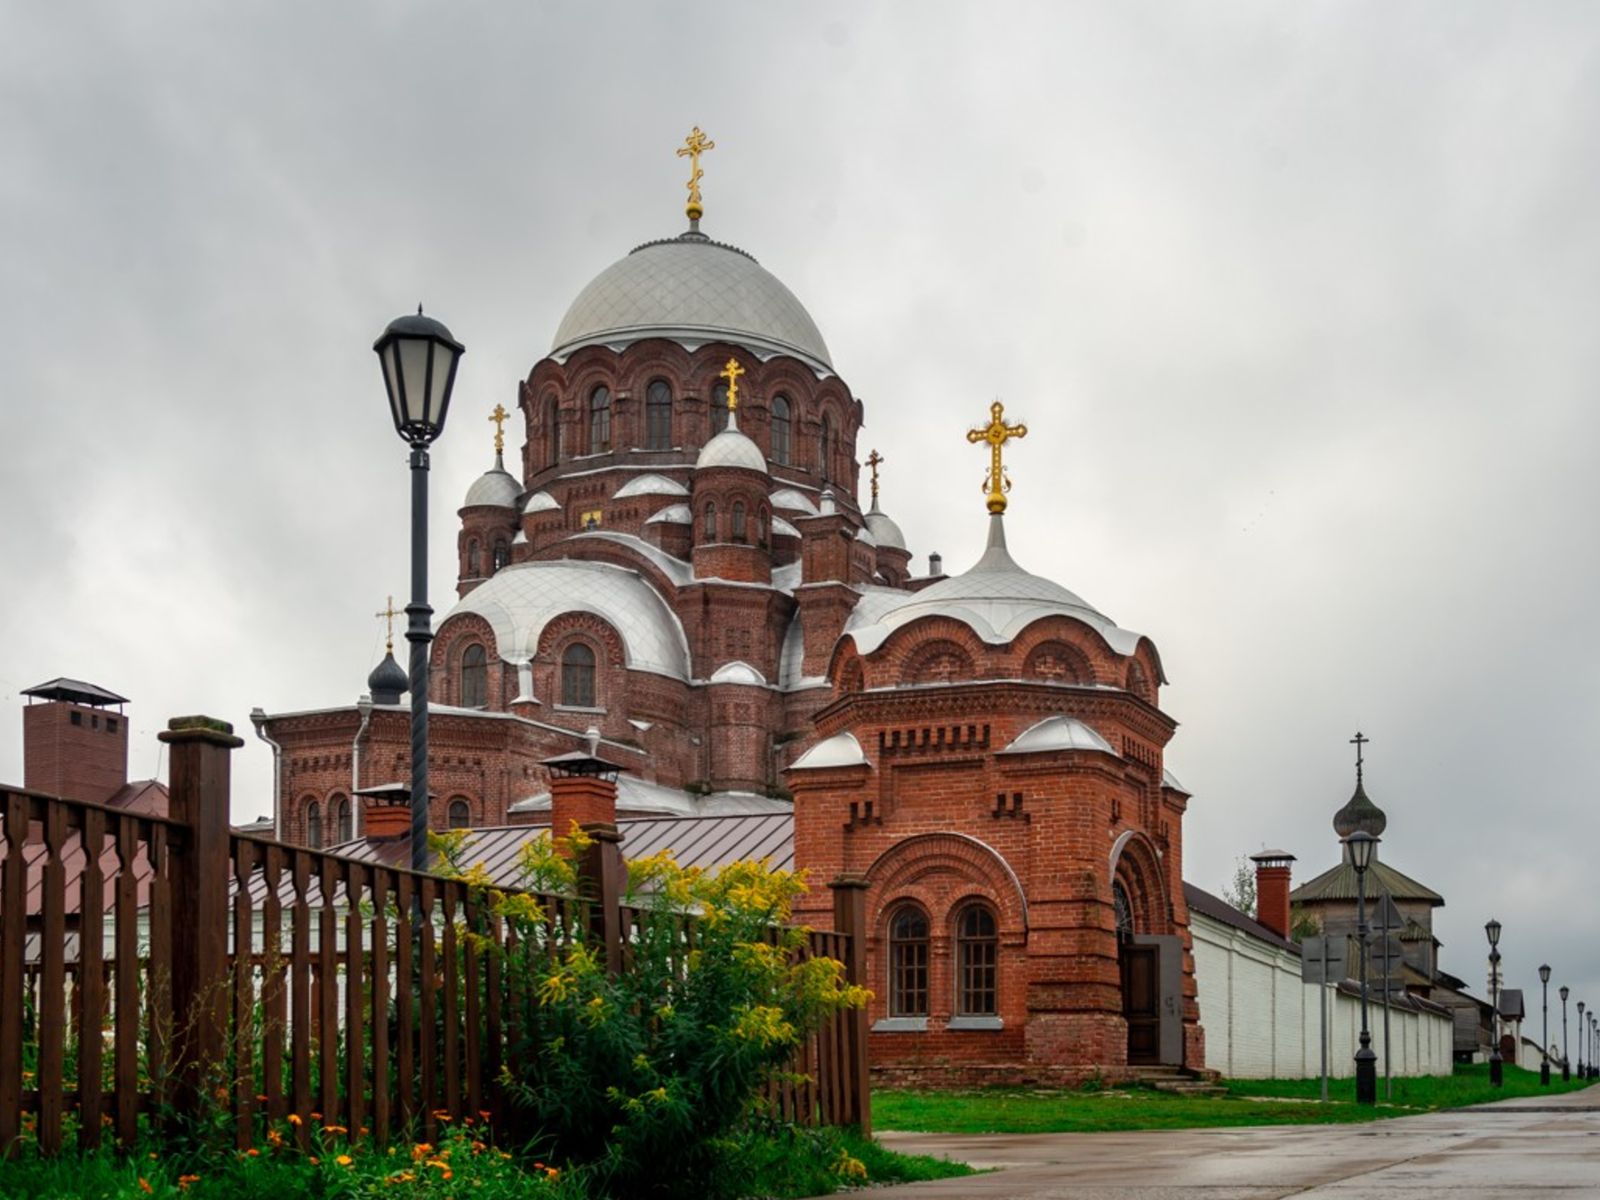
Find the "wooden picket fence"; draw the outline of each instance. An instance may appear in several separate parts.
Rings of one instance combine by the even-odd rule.
[[[514,949],[516,933],[464,882],[235,834],[227,827],[229,755],[240,742],[219,722],[189,718],[160,735],[171,749],[170,813],[166,818],[20,791],[0,790],[0,1151],[11,1152],[30,1131],[44,1154],[60,1153],[72,1140],[83,1150],[101,1145],[106,1134],[131,1147],[143,1113],[173,1119],[224,1114],[241,1149],[295,1113],[303,1142],[314,1120],[386,1141],[406,1130],[433,1139],[440,1121],[503,1112],[497,1082],[506,1048],[516,1042],[516,998],[508,995],[502,951]],[[767,1096],[781,1116],[797,1122],[869,1126],[865,1013],[840,1013],[808,1041]],[[612,970],[622,969],[639,912],[622,904],[623,861],[614,830],[596,826],[596,840],[579,862],[581,900],[541,895],[547,945],[561,945],[583,927]],[[834,890],[837,931],[812,931],[801,954],[838,958],[852,984],[864,980],[864,893],[843,882]]]

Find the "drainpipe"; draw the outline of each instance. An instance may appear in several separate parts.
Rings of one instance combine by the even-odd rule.
[[[273,756],[273,800],[274,840],[282,841],[281,768],[282,749],[279,743],[266,734],[264,725],[268,715],[258,706],[252,709],[250,717],[258,738],[271,747]]]
[[[352,775],[350,800],[352,820],[352,838],[363,837],[364,815],[360,797],[356,794],[360,787],[360,747],[369,727],[373,709],[373,702],[370,694],[363,694],[356,703],[361,716],[361,722],[352,744]]]

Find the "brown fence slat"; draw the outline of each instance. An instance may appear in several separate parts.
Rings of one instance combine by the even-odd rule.
[[[386,1145],[390,1136],[391,1105],[390,1096],[391,1083],[388,1009],[389,1005],[389,923],[386,909],[389,902],[388,870],[380,865],[373,868],[371,899],[374,913],[371,928],[371,963],[372,1091],[372,1113],[371,1128],[378,1145]]]
[[[138,900],[135,866],[138,849],[136,820],[132,815],[122,814],[116,818],[116,839],[118,870],[115,892],[115,1014],[113,1042],[114,1063],[113,1068],[117,1138],[124,1148],[131,1148],[136,1139],[139,1096],[138,1065],[138,1038],[140,1019],[138,972]]]
[[[330,856],[318,855],[320,862],[319,886],[322,904],[318,912],[319,949],[316,962],[318,1062],[318,1100],[321,1121],[331,1124],[338,1120],[340,1111],[338,1063],[339,1031],[338,1004],[338,924],[335,906],[337,886],[337,861]]]
[[[41,964],[37,1016],[38,1051],[36,1081],[38,1092],[37,1135],[41,1152],[48,1155],[58,1154],[62,1146],[63,1076],[66,1030],[64,969],[66,877],[63,855],[66,838],[66,805],[45,800],[43,816],[45,858],[41,876],[41,937],[38,945]]]
[[[345,864],[345,887],[346,907],[344,960],[345,964],[345,1048],[346,1062],[345,1093],[345,1122],[353,1138],[366,1120],[363,1100],[365,1085],[364,1048],[366,1036],[364,1005],[364,922],[361,905],[367,868],[362,864],[351,861]]]
[[[432,877],[424,875],[419,882],[421,913],[419,940],[420,944],[420,1000],[418,1018],[420,1032],[420,1069],[421,1079],[419,1100],[426,1140],[433,1141],[436,1136],[437,1122],[433,1114],[439,1106],[437,1071],[438,1020],[437,1001],[437,968],[434,931],[436,883]]]
[[[482,1009],[480,993],[480,946],[483,935],[484,916],[481,903],[468,889],[463,889],[463,918],[465,925],[463,956],[463,981],[465,997],[465,1028],[466,1110],[473,1115],[483,1107],[482,1078]]]
[[[396,942],[397,1076],[399,1120],[407,1126],[416,1118],[426,1101],[418,1098],[415,1050],[415,1018],[414,1005],[415,967],[413,953],[415,917],[414,878],[407,872],[398,872],[396,894]]]
[[[233,874],[235,885],[233,921],[233,1060],[235,1136],[237,1149],[244,1150],[252,1145],[256,1088],[254,1054],[257,1038],[254,1016],[255,1002],[253,939],[253,914],[250,887],[256,864],[255,845],[247,839],[232,838]]]
[[[105,816],[99,809],[85,808],[80,835],[85,864],[80,889],[78,1000],[79,1036],[78,1040],[79,1148],[89,1151],[101,1145],[103,1104],[103,1067],[106,994],[103,967],[105,908],[102,863],[105,840]]]
[[[262,906],[262,1012],[263,1018],[261,1056],[263,1089],[268,1123],[281,1122],[289,1111],[284,1076],[284,1040],[287,1024],[287,967],[282,940],[282,904],[280,890],[283,884],[284,848],[275,843],[265,846],[261,854],[264,896]]]
[[[151,867],[148,909],[149,941],[145,988],[146,1059],[152,1098],[159,1105],[172,1097],[171,1048],[177,1021],[195,1019],[196,1013],[175,1013],[172,1004],[172,889],[168,849],[169,833],[165,823],[151,823],[140,820],[140,826],[146,837],[146,850]]]
[[[441,1042],[444,1094],[444,1106],[455,1119],[461,1117],[460,1008],[460,975],[459,952],[456,925],[458,884],[446,882],[439,885],[442,917],[441,946],[442,1011]]]
[[[289,963],[289,985],[292,1003],[290,1032],[291,1052],[291,1113],[303,1121],[308,1120],[311,1109],[310,1075],[312,1010],[311,1005],[310,907],[308,901],[310,857],[306,851],[294,850],[290,852],[293,890],[293,916],[292,945]],[[309,1145],[310,1129],[305,1123],[298,1127],[297,1143],[303,1148]]]
[[[28,829],[28,798],[12,793],[0,794],[3,816],[0,838],[4,843],[5,859],[0,865],[0,1150],[9,1155],[13,1153],[21,1130],[23,1039],[23,964],[25,944],[26,865],[23,852]]]

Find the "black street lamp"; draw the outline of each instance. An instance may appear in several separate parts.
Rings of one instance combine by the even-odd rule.
[[[1551,967],[1547,964],[1539,966],[1538,972],[1542,987],[1542,1052],[1540,1076],[1541,1086],[1549,1086],[1551,1074],[1548,1053],[1549,1042],[1548,1035],[1548,984],[1551,974]]]
[[[1584,1015],[1586,1002],[1578,1001],[1576,1006],[1578,1015],[1579,1035],[1578,1039],[1579,1051],[1577,1066],[1577,1073],[1580,1079],[1585,1077],[1584,1054],[1587,1027]]]
[[[1597,1067],[1595,1049],[1600,1043],[1600,1017],[1591,1009],[1589,1016],[1591,1037],[1590,1042],[1590,1051],[1588,1071],[1588,1077],[1592,1079],[1600,1075],[1600,1066]]]
[[[1492,919],[1484,926],[1491,950],[1489,955],[1491,991],[1491,1051],[1489,1061],[1491,1086],[1499,1087],[1503,1086],[1503,1063],[1500,1047],[1498,998],[1499,986],[1499,965],[1501,957],[1497,949],[1502,927],[1498,920]]]
[[[406,637],[410,645],[409,687],[411,694],[411,869],[425,871],[428,864],[428,684],[432,610],[427,601],[427,499],[428,447],[442,433],[459,361],[464,349],[443,324],[423,315],[420,304],[416,314],[403,316],[391,322],[372,348],[379,356],[396,431],[410,447],[412,494],[411,598],[405,609],[408,619]]]
[[[1365,874],[1371,863],[1374,850],[1380,839],[1362,830],[1356,830],[1343,839],[1357,877],[1358,909],[1358,929],[1361,1011],[1361,1026],[1358,1050],[1355,1055],[1356,1081],[1356,1099],[1358,1104],[1376,1105],[1376,1056],[1371,1047],[1368,1017],[1367,922],[1365,900]]]
[[[1562,1029],[1563,1037],[1562,1078],[1564,1082],[1570,1080],[1570,1060],[1568,1046],[1568,1032],[1567,1003],[1569,995],[1569,987],[1563,984],[1557,991],[1562,1004]]]

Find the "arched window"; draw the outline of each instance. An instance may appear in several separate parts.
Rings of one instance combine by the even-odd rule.
[[[461,657],[460,688],[460,704],[464,707],[484,707],[487,702],[486,649],[480,644],[473,644],[466,648]]]
[[[560,462],[561,447],[560,442],[559,403],[555,395],[546,398],[545,409],[547,464],[553,466]]]
[[[562,704],[571,707],[593,708],[596,704],[595,671],[595,653],[588,645],[575,641],[565,649],[562,659],[562,684],[561,688]]]
[[[1120,942],[1130,940],[1134,933],[1134,920],[1133,909],[1129,895],[1120,881],[1113,881],[1113,894],[1114,916],[1117,936]]]
[[[819,464],[818,468],[822,479],[826,482],[832,482],[832,470],[833,434],[831,420],[825,413],[821,421],[819,444]]]
[[[708,502],[705,508],[703,518],[703,540],[707,542],[714,542],[717,537],[717,530],[716,507],[714,503]]]
[[[648,385],[646,400],[646,448],[653,450],[670,449],[672,441],[672,397],[671,388],[665,380],[656,379]]]
[[[589,404],[589,453],[601,453],[611,450],[611,397],[608,389],[602,385],[595,388],[591,394]]]
[[[340,844],[350,841],[353,835],[350,804],[348,798],[337,793],[329,802],[331,820],[333,827],[333,844]]]
[[[729,415],[728,398],[728,385],[724,382],[720,382],[713,386],[711,405],[710,409],[711,431],[713,435],[722,432],[727,428]]]
[[[791,408],[788,399],[780,394],[774,400],[771,407],[771,459],[782,466],[790,464],[791,448]]]
[[[508,548],[504,540],[496,540],[493,550],[493,570],[497,571],[508,564]]]
[[[764,550],[770,543],[770,515],[767,507],[763,505],[758,509],[757,542]]]
[[[993,914],[986,906],[974,903],[963,908],[958,915],[956,927],[957,974],[957,1013],[961,1015],[997,1015],[997,961],[998,941],[996,921]]]
[[[467,563],[467,578],[479,578],[481,565],[479,543],[475,540],[468,542]]]
[[[906,904],[891,916],[889,928],[890,961],[889,1008],[890,1016],[925,1017],[928,1013],[929,928],[926,915],[918,908]]]
[[[469,827],[471,818],[469,802],[464,798],[458,797],[450,801],[448,808],[448,829],[460,829]]]
[[[746,510],[743,502],[737,501],[732,505],[731,514],[731,541],[742,543],[746,540]]]
[[[323,843],[322,816],[321,808],[317,801],[311,800],[305,807],[306,832],[305,843],[309,848],[320,848]]]

